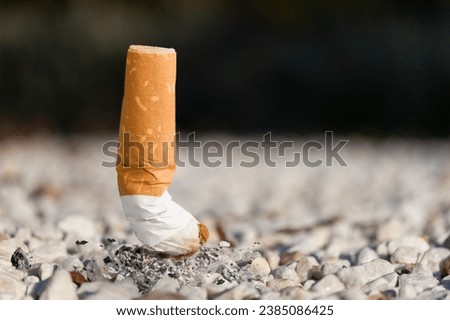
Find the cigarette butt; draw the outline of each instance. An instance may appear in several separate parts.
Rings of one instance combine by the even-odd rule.
[[[125,74],[125,85],[119,131],[119,143],[117,164],[118,186],[125,217],[129,222],[138,239],[153,250],[172,256],[186,256],[196,251],[208,239],[208,229],[183,208],[173,201],[167,190],[173,179],[176,167],[175,160],[175,92],[176,70],[176,53],[174,49],[133,45],[128,49]]]

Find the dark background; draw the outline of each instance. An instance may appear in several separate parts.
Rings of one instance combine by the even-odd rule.
[[[115,131],[118,126],[122,94],[126,51],[130,43],[174,47],[178,53],[177,108],[177,127],[182,130],[223,131],[235,133],[273,132],[302,134],[333,130],[341,134],[355,133],[373,136],[449,136],[447,110],[450,105],[450,0],[406,1],[367,0],[253,1],[238,0],[156,1],[79,0],[27,1],[0,1],[0,133],[4,135],[45,130],[63,133],[79,133],[97,131]]]

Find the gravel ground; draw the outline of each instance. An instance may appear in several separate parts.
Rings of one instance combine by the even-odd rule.
[[[200,252],[184,261],[160,257],[140,246],[122,215],[114,169],[101,167],[101,162],[109,159],[101,154],[101,146],[109,137],[85,136],[66,138],[48,136],[37,136],[30,138],[10,138],[0,141],[0,299],[357,299],[448,299],[450,290],[450,144],[446,141],[409,141],[394,139],[374,142],[357,138],[350,139],[342,154],[349,167],[338,166],[311,168],[302,165],[286,169],[283,159],[274,157],[277,163],[276,169],[261,165],[250,169],[237,166],[212,168],[187,166],[178,169],[175,181],[170,189],[174,199],[204,222],[211,231],[210,239]],[[215,136],[216,140],[226,142],[231,137]],[[235,153],[233,159],[236,163],[243,157]],[[301,144],[305,139],[296,137],[296,143]]]

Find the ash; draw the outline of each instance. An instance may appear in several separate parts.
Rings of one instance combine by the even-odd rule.
[[[10,261],[13,266],[20,270],[26,270],[30,269],[32,265],[31,262],[31,258],[23,249],[19,247],[15,251],[11,257]]]
[[[192,256],[184,259],[179,259],[168,257],[163,257],[159,254],[148,250],[144,247],[140,246],[123,245],[103,260],[106,272],[102,274],[104,278],[117,281],[121,281],[127,278],[132,278],[142,294],[151,291],[161,280],[168,279],[175,279],[180,286],[192,286],[205,287],[213,285],[224,286],[231,283],[238,284],[247,281],[258,280],[258,276],[250,272],[249,264],[256,258],[262,255],[258,252],[249,250],[220,247],[201,247],[199,251]]]

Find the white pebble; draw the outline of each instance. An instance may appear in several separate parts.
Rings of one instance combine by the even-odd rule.
[[[46,300],[77,300],[78,298],[76,291],[77,286],[72,281],[70,274],[65,270],[60,268],[56,270],[54,274],[50,279],[47,285],[41,295],[39,299]]]
[[[59,260],[63,260],[66,258],[67,254],[66,248],[64,243],[60,241],[52,240],[44,243],[39,247],[31,251],[32,255],[45,261],[49,263],[53,262],[57,262]]]
[[[267,282],[267,287],[275,291],[279,291],[285,288],[290,287],[295,287],[300,285],[295,281],[287,279],[275,279]]]
[[[56,270],[57,266],[56,264],[47,263],[43,262],[45,263],[41,263],[38,269],[38,275],[41,281],[46,280],[52,277],[55,270]]]
[[[76,214],[78,215],[69,215],[60,220],[58,224],[58,227],[65,232],[72,234],[78,237],[83,238],[82,240],[95,238],[97,231],[94,222],[90,219],[84,216]]]
[[[284,279],[291,280],[295,282],[299,282],[299,278],[296,271],[295,270],[296,263],[291,263],[293,264],[278,267],[275,271],[274,269],[274,275],[275,279]]]
[[[263,276],[267,276],[271,271],[269,264],[265,258],[261,257],[260,257],[253,260],[250,267],[253,272],[258,275]]]
[[[417,251],[422,253],[428,250],[430,247],[427,241],[421,237],[409,236],[408,237],[404,237],[399,239],[393,240],[388,242],[387,247],[388,245],[388,252],[392,255],[398,248],[403,247],[408,247],[417,249]]]
[[[418,249],[411,247],[400,247],[391,255],[390,262],[394,264],[411,264],[415,263],[419,261],[422,255],[421,253]]]
[[[399,279],[399,283],[400,289],[407,286],[413,286],[418,294],[419,293],[427,289],[433,288],[435,286],[440,282],[432,276],[434,275],[431,270],[423,268],[422,266],[416,266],[410,274],[405,274],[401,275]]]
[[[325,276],[311,287],[311,291],[316,292],[318,292],[325,295],[328,295],[336,293],[345,289],[345,287],[343,283],[338,279],[338,277],[332,274],[328,274],[330,275]]]
[[[356,261],[356,265],[360,265],[364,263],[366,263],[379,258],[378,254],[374,250],[369,247],[365,247],[359,251],[357,255]]]
[[[25,295],[26,291],[26,284],[8,273],[0,270],[0,299],[5,300],[10,300],[21,299]]]
[[[337,273],[338,278],[348,287],[360,288],[366,284],[386,274],[394,272],[393,266],[387,261],[382,259],[377,259],[358,266],[347,268],[340,269]]]

